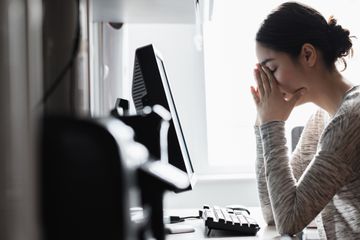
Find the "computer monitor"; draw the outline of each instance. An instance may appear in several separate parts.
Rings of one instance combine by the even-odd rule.
[[[132,96],[136,110],[139,114],[147,106],[153,107],[155,105],[160,105],[167,109],[171,114],[171,118],[168,133],[168,160],[170,164],[187,173],[190,183],[188,190],[193,189],[196,179],[193,166],[190,159],[190,156],[176,107],[175,103],[165,69],[164,62],[158,51],[157,52],[151,44],[136,49],[135,54],[132,91]]]

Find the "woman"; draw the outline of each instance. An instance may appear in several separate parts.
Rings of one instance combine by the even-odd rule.
[[[360,239],[360,88],[347,81],[335,67],[335,62],[350,54],[352,45],[348,30],[343,29],[333,17],[328,22],[315,10],[307,6],[292,2],[283,4],[269,15],[262,24],[256,36],[256,52],[259,63],[254,71],[257,86],[251,88],[258,115],[255,130],[257,141],[257,158],[256,169],[259,195],[264,217],[268,224],[275,223],[279,233],[292,235],[302,231],[315,217],[321,239]],[[294,107],[307,102],[312,102],[320,107],[307,123],[304,129],[298,145],[291,158],[288,159],[284,129],[285,122]]]

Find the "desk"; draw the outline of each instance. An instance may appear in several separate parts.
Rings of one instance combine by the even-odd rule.
[[[185,222],[177,223],[178,224],[184,224],[193,226],[195,228],[195,232],[190,233],[170,234],[166,236],[166,240],[194,240],[209,239],[223,240],[238,239],[242,240],[259,239],[266,239],[264,240],[277,239],[285,240],[287,239],[291,240],[296,239],[308,240],[312,239],[313,240],[318,239],[317,230],[315,229],[305,229],[303,234],[295,237],[284,236],[280,236],[276,230],[275,226],[267,226],[264,221],[262,216],[261,209],[256,207],[254,208],[249,207],[250,212],[252,217],[256,220],[261,228],[256,236],[218,236],[212,233],[209,238],[207,235],[207,232],[205,228],[204,223],[202,219],[190,220],[186,220]],[[187,216],[191,216],[198,215],[198,209],[175,209],[173,210],[166,210],[164,215],[177,215],[182,217]]]

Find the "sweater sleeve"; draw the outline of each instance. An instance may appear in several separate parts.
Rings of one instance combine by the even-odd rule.
[[[307,122],[301,135],[301,137],[293,153],[290,161],[291,169],[293,173],[295,178],[298,180],[311,160],[315,154],[319,137],[324,126],[324,117],[322,111],[318,111],[313,114]],[[256,161],[255,168],[258,194],[262,211],[263,216],[265,221],[268,225],[274,225],[274,221],[272,209],[267,187],[267,184],[265,176],[265,167],[264,162],[262,141],[260,133],[260,128],[257,126],[254,127],[256,139]]]
[[[258,195],[259,197],[262,214],[266,223],[269,225],[274,225],[273,213],[272,212],[270,200],[268,192],[266,180],[265,175],[265,168],[264,164],[263,151],[262,142],[260,134],[260,130],[258,126],[254,127],[256,139],[256,161],[255,168],[257,184]]]
[[[360,142],[360,134],[360,126],[349,128],[349,124],[353,119],[339,117],[332,121],[324,131],[316,154],[301,176],[297,181],[292,171],[287,154],[286,142],[284,132],[284,122],[270,122],[261,126],[260,130],[263,148],[266,182],[274,217],[275,223],[280,234],[295,234],[299,232],[309,224],[335,195],[349,180],[353,175],[352,166],[354,166],[353,162],[357,160],[356,156]],[[348,148],[350,142],[356,147]]]

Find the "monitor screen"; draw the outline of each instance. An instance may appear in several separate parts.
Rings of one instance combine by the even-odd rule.
[[[166,72],[164,62],[158,51],[157,52],[151,44],[137,49],[135,53],[134,70],[132,90],[132,97],[135,105],[136,111],[140,113],[144,107],[149,106],[160,105],[167,109],[171,114],[171,118],[168,133],[168,157],[169,163],[187,173],[191,184],[188,190],[194,186],[195,182],[195,176],[193,166],[191,162],[189,153],[183,132],[173,96]]]

